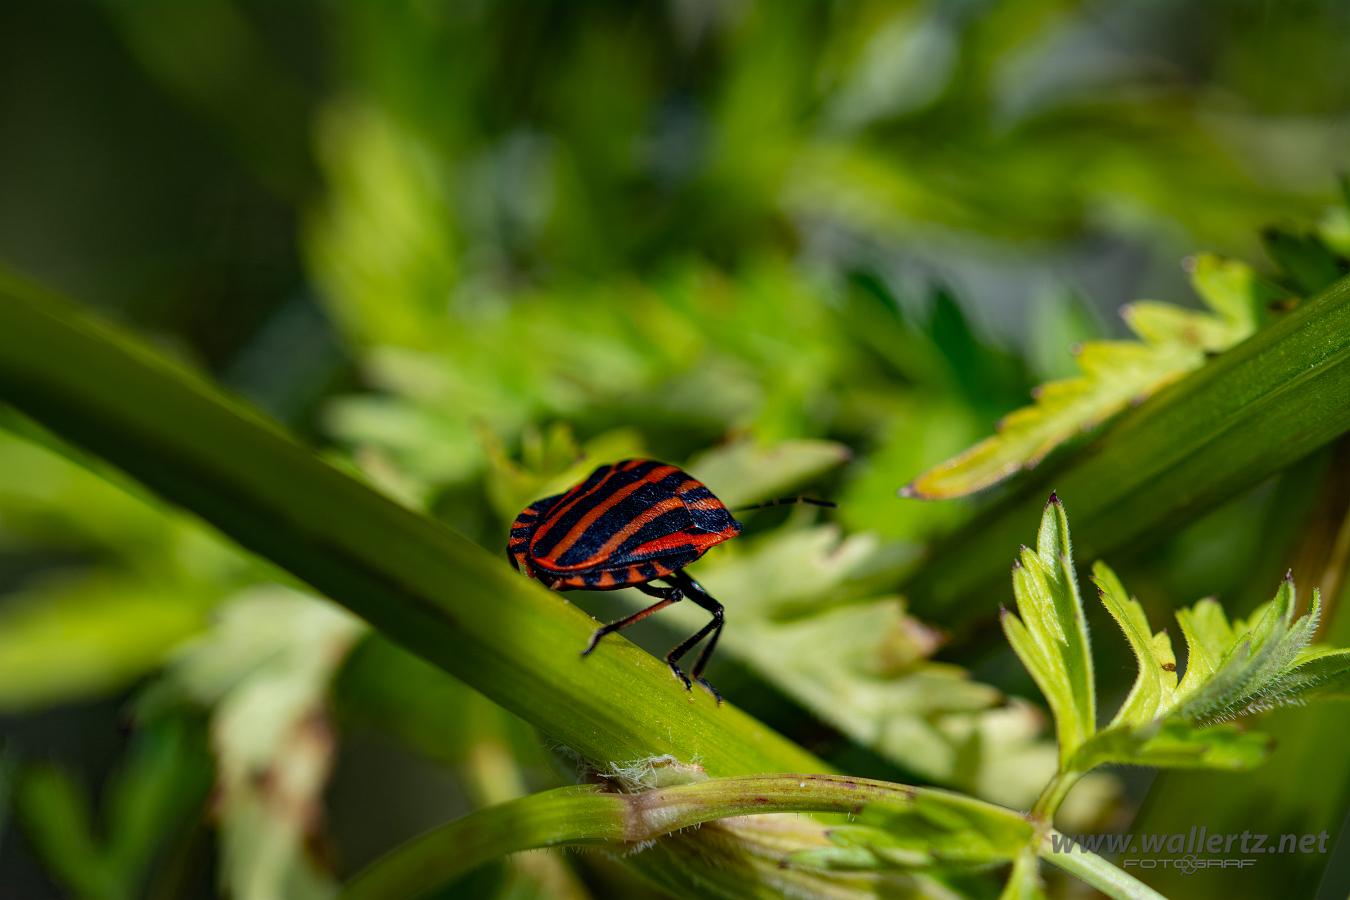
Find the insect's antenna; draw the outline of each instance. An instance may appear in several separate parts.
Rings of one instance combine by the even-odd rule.
[[[805,504],[828,508],[836,508],[837,504],[831,501],[808,497],[795,496],[775,499],[756,504],[733,508],[730,512],[741,512],[766,508],[784,505]]]

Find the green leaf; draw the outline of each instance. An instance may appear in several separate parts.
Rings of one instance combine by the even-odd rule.
[[[850,825],[833,828],[828,832],[832,841],[847,848],[865,849],[877,859],[871,868],[965,865],[984,865],[1013,859],[1030,843],[1034,835],[1033,825],[1024,816],[1007,816],[1007,811],[953,794],[926,792],[915,796],[912,802],[901,806],[878,804],[868,806],[852,818]]]
[[[1341,697],[1350,683],[1350,652],[1307,647],[1316,629],[1321,603],[1315,591],[1309,613],[1296,619],[1294,582],[1287,577],[1272,600],[1254,612],[1250,620],[1230,625],[1220,605],[1208,599],[1176,614],[1188,644],[1189,668],[1178,682],[1176,659],[1167,632],[1152,633],[1141,605],[1130,596],[1112,570],[1100,562],[1093,569],[1101,601],[1121,629],[1136,658],[1139,674],[1109,726],[1096,732],[1092,667],[1085,622],[1074,579],[1067,518],[1054,494],[1043,515],[1035,553],[1024,547],[1013,575],[1019,617],[1005,611],[1002,623],[1010,644],[1046,698],[1055,717],[1060,747],[1060,771],[1035,805],[1038,812],[1050,816],[1079,775],[1103,764],[1117,764],[1245,770],[1262,762],[1271,747],[1266,737],[1218,722],[1314,696]]]
[[[102,803],[103,821],[96,824],[87,793],[65,769],[39,764],[24,771],[20,785],[19,810],[32,843],[47,866],[82,898],[129,898],[143,895],[147,873],[160,850],[205,802],[210,780],[210,762],[190,723],[177,719],[167,719],[136,729],[125,757],[110,776]]]
[[[1281,229],[1268,229],[1262,236],[1265,249],[1297,290],[1305,294],[1314,293],[1322,287],[1334,281],[1345,273],[1345,264],[1319,234],[1298,234]]]
[[[1123,724],[1145,724],[1152,721],[1162,709],[1170,706],[1177,687],[1177,667],[1170,640],[1165,631],[1152,634],[1143,610],[1137,601],[1128,595],[1115,574],[1103,562],[1094,564],[1094,578],[1103,604],[1121,628],[1135,655],[1138,667],[1138,674],[1134,685],[1111,723],[1112,726]]]
[[[134,576],[100,575],[43,581],[10,596],[0,614],[0,710],[16,711],[102,695],[121,689],[164,663],[172,649],[204,627],[209,603],[216,599],[196,584],[177,585]],[[52,666],[52,659],[64,660],[60,666]]]
[[[1099,563],[1094,570],[1103,603],[1120,626],[1136,655],[1140,673],[1111,725],[1078,749],[1066,768],[1080,772],[1105,763],[1242,770],[1262,763],[1271,748],[1267,737],[1218,722],[1319,696],[1326,698],[1341,696],[1350,680],[1350,651],[1310,648],[1321,604],[1316,592],[1309,612],[1295,619],[1296,594],[1292,580],[1286,577],[1273,600],[1256,610],[1246,622],[1229,623],[1220,605],[1209,599],[1176,613],[1188,646],[1188,669],[1178,684],[1172,646],[1165,632],[1151,635],[1141,606],[1129,597],[1111,569]]]
[[[1072,771],[1086,771],[1097,766],[1110,764],[1148,766],[1164,768],[1200,768],[1241,771],[1255,767],[1263,762],[1271,749],[1270,739],[1260,733],[1243,731],[1231,725],[1198,726],[1179,719],[1168,719],[1136,725],[1123,724],[1104,729],[1082,746],[1069,763]]]
[[[582,445],[578,443],[567,424],[559,423],[545,429],[527,428],[522,433],[519,463],[510,458],[500,440],[486,429],[481,434],[488,462],[487,489],[493,508],[503,521],[510,521],[526,506],[541,498],[565,491],[583,479],[598,465],[619,459],[644,455],[641,440],[634,430],[625,429],[604,433]]]
[[[923,473],[901,491],[904,496],[926,499],[943,499],[967,495],[986,488],[1022,470],[1032,468],[1059,445],[1084,432],[1088,431],[1188,372],[1203,365],[1208,355],[1226,350],[1251,334],[1278,291],[1259,279],[1248,266],[1203,254],[1192,262],[1192,283],[1211,312],[1202,313],[1154,302],[1139,302],[1123,309],[1125,320],[1141,341],[1088,341],[1078,354],[1079,376],[1047,383],[1037,391],[1034,404],[1009,414],[999,424],[998,433],[950,460]]]
[[[212,766],[201,727],[178,718],[168,718],[139,726],[124,759],[110,782],[104,798],[105,816],[106,856],[111,866],[118,871],[124,884],[135,885],[143,883],[157,852],[168,842],[203,808],[211,784]]]
[[[1228,627],[1221,611],[1209,611],[1197,639],[1205,643],[1197,655],[1213,668],[1203,680],[1199,678],[1179,692],[1176,714],[1190,721],[1207,722],[1220,721],[1303,701],[1304,695],[1328,682],[1332,688],[1341,683],[1346,662],[1345,651],[1308,650],[1320,617],[1320,594],[1315,589],[1308,613],[1295,619],[1296,595],[1291,576],[1282,581],[1274,599],[1256,610],[1247,622]],[[1228,641],[1216,663],[1212,661],[1217,640],[1227,629]]]
[[[1350,650],[1314,646],[1305,649],[1296,657],[1294,666],[1281,678],[1281,688],[1294,698],[1291,702],[1315,699],[1330,699],[1343,700],[1350,699]]]
[[[35,765],[24,770],[18,785],[16,807],[30,842],[57,878],[84,900],[117,900],[133,896],[131,886],[123,884],[111,862],[101,851],[95,829],[89,796],[66,770],[50,765]]]
[[[1001,618],[1004,630],[1016,653],[1045,696],[1055,718],[1061,761],[1067,761],[1096,728],[1095,691],[1090,645],[1074,568],[1067,516],[1057,496],[1052,494],[1043,514],[1035,551],[1024,546],[1012,574],[1019,618],[1006,610]]]
[[[1350,278],[1345,278],[1130,412],[1090,447],[1067,456],[1036,481],[1074,499],[1076,546],[1082,558],[1099,558],[1126,544],[1138,546],[1173,532],[1182,523],[1297,461],[1350,428],[1350,326]],[[1043,488],[1030,483],[1022,492],[1011,492],[931,550],[924,563],[908,577],[902,587],[920,616],[944,610],[957,618],[991,608],[988,599],[1006,574],[1006,549],[1020,542],[1030,519],[1039,512]]]

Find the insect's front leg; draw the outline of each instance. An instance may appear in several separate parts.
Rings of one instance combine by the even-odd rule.
[[[667,588],[654,586],[648,583],[635,585],[637,589],[651,596],[661,598],[658,602],[629,616],[601,627],[594,632],[587,646],[582,652],[583,657],[589,655],[595,648],[601,639],[608,634],[619,631],[642,620],[660,610],[683,599],[683,591],[675,586]],[[690,681],[674,663],[670,663],[672,669],[689,689]]]

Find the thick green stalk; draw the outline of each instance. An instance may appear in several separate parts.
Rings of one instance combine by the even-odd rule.
[[[476,812],[426,833],[384,856],[356,876],[344,889],[343,900],[391,897],[415,897],[433,890],[487,862],[520,850],[563,845],[611,844],[617,849],[633,846],[691,826],[721,818],[767,812],[851,812],[868,803],[891,801],[900,805],[914,796],[916,789],[880,782],[826,775],[775,775],[707,781],[638,793],[603,792],[596,786],[568,787],[536,794]]]
[[[823,770],[822,762],[729,705],[718,707],[704,691],[686,692],[663,665],[624,639],[610,638],[588,659],[579,655],[596,623],[559,596],[514,573],[501,557],[396,504],[322,461],[254,412],[106,326],[96,323],[61,299],[15,280],[0,280],[0,397],[61,436],[122,469],[173,503],[186,507],[247,548],[283,567],[368,621],[387,636],[459,678],[601,767],[663,754],[700,762],[711,775]]]
[[[346,885],[342,900],[370,900],[387,897],[413,898],[429,893],[492,859],[530,848],[606,844],[620,851],[688,827],[734,816],[789,812],[858,813],[873,805],[901,810],[922,799],[935,809],[979,807],[986,816],[1005,819],[1014,827],[1026,825],[1019,813],[943,791],[831,775],[772,775],[712,780],[637,793],[610,793],[591,786],[560,788],[482,810],[421,835],[372,864]],[[1077,859],[1065,862],[1055,853],[1053,861],[1116,898],[1159,898],[1156,894],[1110,864],[1086,852],[1074,852]],[[1051,859],[1050,843],[1041,842],[1039,853]]]
[[[394,897],[414,900],[491,861],[519,851],[554,846],[579,846],[610,843],[617,845],[625,841],[626,795],[601,792],[596,786],[585,785],[558,788],[488,807],[417,837],[373,863],[348,883],[341,894],[342,900],[377,900]]]
[[[919,610],[930,612],[964,602],[971,613],[992,612],[1005,591],[1010,554],[1037,520],[1044,495],[1051,486],[1074,508],[1075,557],[1088,561],[1155,535],[1172,534],[1178,525],[1296,462],[1350,428],[1350,279],[1346,277],[1196,372],[1167,388],[1126,415],[1095,442],[1060,461],[1050,461],[1013,496],[991,508],[939,547],[917,568],[905,587]]]

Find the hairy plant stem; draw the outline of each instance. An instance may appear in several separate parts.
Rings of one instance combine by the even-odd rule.
[[[858,813],[872,805],[902,809],[924,798],[940,803],[979,808],[988,813],[1025,826],[1021,816],[1010,810],[945,791],[830,775],[773,775],[712,780],[635,793],[606,792],[595,785],[561,788],[485,809],[426,833],[376,861],[345,886],[343,900],[368,900],[393,896],[413,898],[428,893],[492,859],[522,850],[550,846],[608,845],[616,849],[629,848],[685,828],[734,816],[789,812]],[[1158,898],[1155,893],[1100,858],[1076,851],[1072,861],[1050,860],[1117,898]],[[1049,859],[1051,845],[1037,833],[1035,851]]]
[[[1031,811],[1032,817],[1048,826],[1053,824],[1054,815],[1072,788],[1086,773],[1070,770],[1068,771],[1058,771],[1042,791],[1035,802]]]
[[[1042,859],[1075,876],[1115,900],[1167,900],[1164,896],[1099,856],[1073,847],[1066,851],[1055,851],[1052,846],[1052,835],[1067,843],[1067,838],[1052,830],[1044,836],[1039,853]]]

